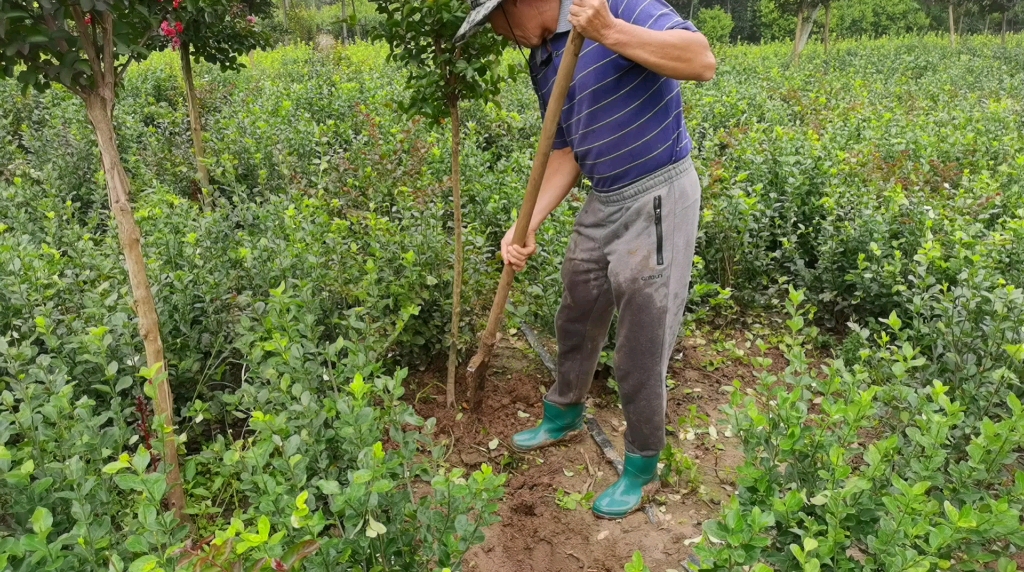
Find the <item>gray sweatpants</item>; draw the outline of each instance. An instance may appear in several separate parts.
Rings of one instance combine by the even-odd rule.
[[[592,192],[577,217],[562,269],[564,292],[556,320],[558,348],[558,376],[546,399],[558,405],[581,404],[587,395],[615,310],[619,314],[615,354],[615,372],[627,426],[625,438],[627,452],[644,456],[658,455],[665,446],[666,372],[682,321],[688,293],[700,212],[700,182],[689,157],[617,192],[603,194]]]

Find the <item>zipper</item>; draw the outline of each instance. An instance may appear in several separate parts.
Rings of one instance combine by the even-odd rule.
[[[654,197],[654,211],[655,219],[656,241],[656,251],[657,265],[660,266],[664,264],[663,247],[662,211],[662,197],[659,195]]]

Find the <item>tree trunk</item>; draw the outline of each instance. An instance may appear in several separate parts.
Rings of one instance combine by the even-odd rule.
[[[459,101],[453,97],[453,101],[449,104],[452,118],[452,183],[455,232],[455,266],[454,270],[451,339],[449,354],[447,385],[446,389],[447,403],[449,407],[455,406],[455,382],[458,363],[458,343],[460,327],[461,295],[463,276],[463,247],[461,201],[460,186],[460,149],[461,143],[460,130]]]
[[[830,47],[830,34],[831,20],[832,6],[830,1],[826,6],[823,41],[825,54],[828,55]]]
[[[255,50],[250,50],[248,54],[249,63],[249,67],[250,69],[254,68],[255,64]]]
[[[1007,11],[1003,13],[1002,29],[1001,34],[1001,42],[1004,47],[1006,44],[1008,29],[1009,12]]]
[[[798,7],[796,30],[794,40],[793,60],[798,62],[800,53],[800,38],[802,33],[804,14],[804,8],[802,4]]]
[[[184,80],[191,132],[198,175],[202,189],[201,198],[203,208],[208,208],[207,193],[211,189],[209,171],[204,162],[205,156],[201,118],[198,99],[195,89],[190,52],[190,45],[188,41],[182,41],[180,48],[181,67]]]
[[[185,501],[177,455],[177,443],[174,431],[173,399],[166,373],[163,348],[155,304],[148,278],[141,243],[141,233],[131,209],[129,183],[118,151],[113,123],[113,93],[106,97],[96,93],[89,93],[84,96],[88,118],[93,126],[101,155],[111,210],[117,225],[119,239],[124,256],[134,301],[133,306],[138,318],[139,331],[145,348],[148,367],[153,370],[154,375],[151,381],[155,394],[155,411],[158,425],[167,426],[158,432],[162,440],[162,461],[167,465],[167,504],[181,522],[188,523],[189,519],[185,512]]]
[[[954,48],[956,45],[956,30],[955,23],[954,4],[952,0],[950,0],[948,8],[949,12],[949,28],[950,34],[951,44]]]
[[[344,46],[348,46],[348,35],[347,22],[348,18],[347,11],[347,0],[342,0],[341,4],[342,14],[342,42]]]
[[[806,46],[813,28],[813,24],[822,5],[818,4],[809,15],[805,15],[806,6],[802,6],[798,19],[796,42],[794,48],[794,61],[799,64],[800,55]]]
[[[289,4],[288,0],[282,0],[282,21],[286,31],[288,27],[288,18]]]
[[[694,17],[694,13],[696,2],[696,0],[691,0],[691,3],[689,15],[689,20],[692,21]]]

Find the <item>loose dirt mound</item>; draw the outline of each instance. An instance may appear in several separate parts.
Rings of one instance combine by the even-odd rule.
[[[655,505],[659,523],[653,525],[641,511],[619,521],[600,520],[584,507],[568,510],[555,502],[559,493],[599,493],[614,482],[618,474],[591,437],[584,432],[571,442],[527,455],[516,454],[507,446],[513,433],[533,427],[542,416],[541,397],[553,379],[523,339],[504,340],[495,355],[489,375],[488,393],[481,416],[470,415],[463,404],[455,411],[444,405],[443,373],[426,373],[412,379],[410,396],[416,396],[416,408],[422,416],[437,418],[437,438],[450,440],[449,464],[475,470],[483,461],[510,475],[500,514],[502,521],[486,530],[487,541],[468,554],[465,569],[495,572],[621,571],[636,549],[641,551],[651,571],[684,570],[683,564],[693,552],[687,541],[699,537],[701,523],[717,513],[719,502],[732,493],[732,467],[741,460],[734,439],[726,438],[725,421],[717,420],[719,438],[699,434],[691,440],[670,435],[669,440],[699,462],[702,491],[662,490]],[[690,405],[713,420],[721,417],[717,408],[729,398],[720,390],[724,371],[714,375],[699,368],[706,361],[699,350],[680,347],[678,354],[688,356],[672,362],[670,377],[678,383],[670,393],[668,422],[673,425],[680,416],[690,416]],[[624,423],[621,411],[603,381],[595,381],[590,402],[593,413],[622,456]],[[461,379],[456,393],[465,401],[468,391]],[[737,377],[744,372],[731,368],[728,373]]]

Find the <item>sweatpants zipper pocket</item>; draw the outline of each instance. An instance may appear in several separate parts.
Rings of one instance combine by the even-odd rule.
[[[654,197],[654,211],[655,219],[656,241],[656,251],[657,265],[664,265],[663,246],[662,211],[662,197],[659,195]]]

